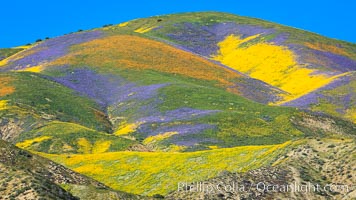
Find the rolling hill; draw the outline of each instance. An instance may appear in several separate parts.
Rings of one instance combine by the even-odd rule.
[[[26,46],[0,50],[0,134],[2,139],[41,157],[45,157],[68,168],[101,182],[114,190],[136,194],[126,199],[135,198],[139,195],[158,197],[181,198],[180,194],[174,193],[177,184],[183,180],[189,182],[222,179],[221,172],[242,173],[244,178],[261,169],[279,170],[284,167],[294,167],[287,177],[295,177],[295,172],[311,172],[313,166],[301,167],[303,155],[294,150],[299,148],[308,156],[312,151],[304,152],[308,145],[319,151],[317,140],[327,141],[333,146],[348,145],[347,152],[352,152],[355,147],[356,123],[356,44],[331,39],[312,33],[262,20],[215,12],[202,12],[167,15],[135,20],[91,30],[73,33],[39,42]],[[337,180],[327,173],[311,174],[316,179],[302,179],[324,183]],[[342,156],[333,159],[323,155],[322,162],[343,164]],[[341,195],[328,192],[314,195],[320,199]],[[68,190],[69,194],[79,188],[56,183],[58,187]],[[346,166],[342,178],[346,174],[356,177]],[[84,198],[102,198],[96,195]],[[351,157],[351,164],[356,159]],[[354,195],[351,190],[347,195]]]

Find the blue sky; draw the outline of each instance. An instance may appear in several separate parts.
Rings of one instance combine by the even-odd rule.
[[[99,27],[105,24],[114,24],[133,19],[157,15],[193,11],[220,11],[258,18],[318,33],[330,37],[356,43],[356,28],[355,24],[356,18],[356,1],[350,0],[343,0],[333,1],[327,0],[319,1],[307,0],[291,1],[285,0],[275,1],[271,0],[267,1],[259,1],[219,0],[215,1],[209,0],[140,0],[122,1],[98,0],[94,1],[90,0],[85,1],[73,0],[55,0],[51,1],[35,0],[30,1],[26,0],[22,0],[12,1],[9,0],[1,2],[1,8],[0,15],[1,19],[0,34],[0,47],[9,47],[21,45],[32,42],[39,38],[52,37],[62,35],[80,29],[87,29]]]

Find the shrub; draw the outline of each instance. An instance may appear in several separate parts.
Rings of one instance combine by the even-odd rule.
[[[106,24],[101,27],[109,27],[113,25],[114,24]]]
[[[160,194],[155,194],[154,193],[153,198],[160,199],[164,199],[164,196]]]

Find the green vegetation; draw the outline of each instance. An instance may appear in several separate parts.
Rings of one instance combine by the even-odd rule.
[[[95,102],[87,98],[80,96],[73,91],[66,87],[35,73],[23,72],[16,72],[14,73],[2,73],[0,77],[9,77],[13,80],[12,84],[15,88],[14,92],[0,99],[9,100],[8,104],[11,106],[16,106],[29,111],[29,110],[37,115],[54,120],[58,120],[66,122],[71,122],[78,123],[93,129],[99,130],[110,131],[110,125],[103,113]]]
[[[242,42],[240,51],[246,51],[242,56],[253,55],[263,52],[270,58],[269,52],[277,52],[262,45],[254,51],[247,52],[246,49],[276,38],[285,32],[289,37],[278,50],[288,44],[299,45],[318,51],[333,52],[338,59],[343,56],[354,59],[356,45],[330,39],[311,33],[256,19],[237,16],[225,13],[209,12],[170,15],[134,20],[118,25],[105,25],[96,32],[93,38],[57,48],[55,39],[41,41],[46,48],[25,51],[18,54],[17,62],[10,60],[2,60],[3,70],[0,74],[0,130],[6,132],[2,136],[21,148],[50,159],[78,172],[102,182],[114,189],[161,198],[175,189],[179,181],[200,181],[215,177],[223,171],[242,172],[287,161],[297,155],[296,164],[313,153],[312,161],[320,168],[328,161],[322,153],[326,149],[330,157],[347,155],[337,155],[337,151],[341,149],[338,143],[326,145],[322,149],[305,147],[286,156],[286,151],[304,144],[312,137],[341,139],[352,138],[356,132],[354,100],[348,95],[356,92],[356,82],[352,79],[349,83],[331,90],[325,90],[319,93],[334,101],[322,100],[312,105],[311,110],[324,113],[316,113],[296,108],[270,105],[287,92],[278,89],[278,84],[273,87],[263,82],[213,62],[208,57],[218,51],[217,38],[209,38],[211,50],[207,55],[182,50],[173,45],[193,45],[189,43],[207,44],[206,40],[199,41],[205,29],[196,33],[196,40],[191,40],[190,33],[191,23],[197,29],[203,27],[208,28],[219,23],[232,22],[242,25],[257,26],[256,30],[274,28],[272,32],[260,37],[255,32],[248,42],[243,42],[244,38],[238,38],[236,42]],[[49,161],[15,147],[17,153],[7,161],[3,171],[18,170],[17,174],[27,176],[37,169],[46,169]],[[118,194],[101,185],[76,183],[74,178],[67,182],[59,182],[63,189],[85,199],[107,199]],[[271,76],[278,79],[298,78],[296,83],[305,80],[305,73],[294,77],[292,66],[300,64],[298,60],[290,63],[277,58],[268,64],[262,56],[260,68],[275,68]],[[306,181],[326,180],[317,169],[304,169],[301,163],[300,177]],[[0,49],[0,60],[17,52],[22,49]],[[286,63],[285,73],[280,76],[272,76],[278,69],[277,62]],[[19,180],[25,186],[18,189],[14,197],[29,190],[27,186],[32,180]],[[182,41],[168,35],[185,30],[189,32]],[[71,34],[68,40],[77,41],[82,33]],[[47,50],[57,55],[52,59],[43,56]],[[65,170],[65,175],[77,174],[56,165],[55,169]],[[8,185],[0,184],[0,192],[5,191]],[[59,37],[57,44],[61,44],[67,39]],[[227,43],[227,48],[234,47],[236,43]],[[297,53],[286,56],[293,60]],[[261,76],[270,77],[264,70]],[[32,164],[38,159],[43,164]],[[35,182],[37,188],[41,188],[41,183]],[[33,178],[41,180],[42,176],[38,175]],[[0,159],[9,159],[8,154]],[[19,72],[23,70],[32,70],[32,72]],[[27,65],[22,63],[37,61]],[[251,69],[257,67],[252,62]],[[316,79],[311,79],[315,87]],[[350,119],[345,121],[337,117]],[[343,175],[352,176],[351,172]],[[285,51],[277,51],[284,55]]]
[[[287,142],[281,145],[259,146],[249,146],[194,152],[182,153],[144,152],[119,152],[96,154],[74,155],[59,155],[38,153],[41,155],[63,164],[68,167],[78,172],[94,178],[110,186],[115,189],[126,191],[136,194],[149,195],[159,194],[164,195],[176,189],[178,182],[186,181],[189,182],[203,180],[216,176],[220,172],[225,170],[242,172],[269,164],[280,154],[286,150],[291,143]]]
[[[257,145],[283,143],[283,142],[303,136],[303,133],[297,129],[290,120],[293,116],[300,115],[296,108],[290,108],[273,106],[269,106],[253,102],[220,89],[215,89],[211,87],[207,87],[194,85],[178,85],[174,84],[161,89],[161,95],[165,102],[159,107],[164,111],[176,109],[182,107],[188,107],[205,110],[217,110],[222,111],[198,120],[200,122],[217,125],[219,131],[213,130],[207,131],[203,134],[199,135],[200,139],[205,138],[216,138],[219,142],[214,144],[222,147],[227,147],[247,145]],[[188,137],[195,137],[193,134]]]
[[[57,122],[52,122],[42,127],[22,134],[17,140],[17,146],[33,151],[37,151],[42,152],[58,154],[65,153],[99,153],[125,150],[128,146],[132,145],[133,141],[110,134],[99,132],[73,123]]]
[[[1,48],[0,51],[0,60],[4,59],[23,50],[22,48]]]

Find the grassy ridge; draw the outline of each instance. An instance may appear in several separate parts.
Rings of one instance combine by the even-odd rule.
[[[156,27],[151,31],[144,32],[145,35],[163,38],[173,42],[180,42],[167,37],[167,33],[173,33],[181,31],[181,27],[176,24],[189,23],[193,23],[202,26],[210,26],[219,23],[233,22],[242,25],[259,26],[265,28],[272,28],[277,30],[277,33],[282,33],[284,32],[290,34],[288,42],[301,44],[319,42],[320,45],[316,44],[316,48],[321,47],[324,43],[324,48],[337,46],[341,44],[343,50],[347,52],[347,55],[354,59],[356,59],[354,52],[356,44],[344,41],[328,38],[318,34],[303,30],[255,18],[245,17],[227,13],[217,12],[193,12],[189,13],[184,13],[167,15],[151,17],[151,18],[138,19],[130,21],[124,26],[117,25],[105,28],[103,29],[111,33],[129,33],[143,27]]]
[[[73,123],[57,122],[54,121],[49,123],[42,127],[22,134],[17,140],[18,141],[17,146],[23,148],[30,150],[35,151],[59,154],[64,153],[100,153],[107,152],[124,150],[133,143],[133,141],[115,136],[114,135],[96,131]]]
[[[0,61],[17,53],[21,51],[22,50],[24,49],[21,48],[4,48],[0,49]]]
[[[122,152],[118,152],[98,154],[74,155],[56,155],[39,153],[43,156],[63,164],[68,167],[78,172],[94,178],[112,187],[112,188],[137,194],[149,195],[160,194],[164,195],[171,191],[176,189],[178,182],[183,181],[191,182],[213,177],[223,170],[236,171],[242,172],[250,169],[254,169],[273,161],[275,157],[285,148],[291,144],[288,142],[279,145],[261,146],[250,146],[204,151],[185,153],[168,153]]]
[[[181,32],[182,30],[180,25],[188,23],[195,24],[202,27],[202,26],[207,27],[221,23],[235,23],[241,25],[245,25],[261,27],[268,29],[273,29],[277,30],[273,37],[274,37],[279,33],[286,33],[290,36],[287,41],[290,43],[294,43],[304,45],[314,49],[321,49],[344,55],[352,59],[356,59],[355,50],[356,44],[325,37],[321,35],[307,31],[259,19],[249,17],[245,17],[227,13],[217,12],[192,12],[188,13],[183,13],[159,16],[156,16],[148,18],[137,19],[116,25],[97,29],[99,30],[103,30],[110,34],[132,34],[139,33],[144,37],[165,39],[163,40],[183,45],[188,45],[190,44],[178,40],[172,39],[168,34]],[[135,31],[143,28],[147,31]],[[197,37],[203,37],[205,36],[196,34]],[[342,46],[342,48],[338,48],[338,46]]]
[[[313,102],[310,106],[311,110],[316,111],[321,111],[325,112],[334,116],[343,117],[355,123],[356,123],[356,108],[353,106],[356,105],[356,72],[351,77],[349,82],[347,84],[343,85],[330,89],[326,89],[322,91],[317,91],[322,96],[317,102]]]
[[[28,111],[39,116],[44,119],[50,119],[78,123],[97,130],[109,130],[110,128],[105,116],[96,103],[89,99],[78,95],[73,91],[59,84],[45,78],[37,74],[25,72],[18,72],[14,73],[4,73],[0,74],[0,78],[6,78],[11,79],[11,87],[13,87],[13,91],[0,98],[8,101],[8,107],[14,106]],[[10,108],[7,112],[11,112]]]
[[[181,107],[191,107],[196,109],[209,110],[221,110],[218,113],[195,120],[197,122],[217,125],[217,130],[209,130],[200,135],[189,135],[189,137],[194,137],[197,139],[210,138],[217,139],[218,142],[207,142],[205,146],[215,145],[222,147],[228,147],[246,145],[258,145],[282,143],[289,140],[303,136],[303,132],[298,130],[289,119],[299,115],[299,110],[292,108],[286,108],[274,106],[269,106],[252,102],[248,100],[219,89],[213,89],[209,87],[205,87],[194,85],[171,85],[161,89],[161,94],[165,101],[160,106],[162,111],[172,110]],[[173,141],[168,139],[165,145]]]

